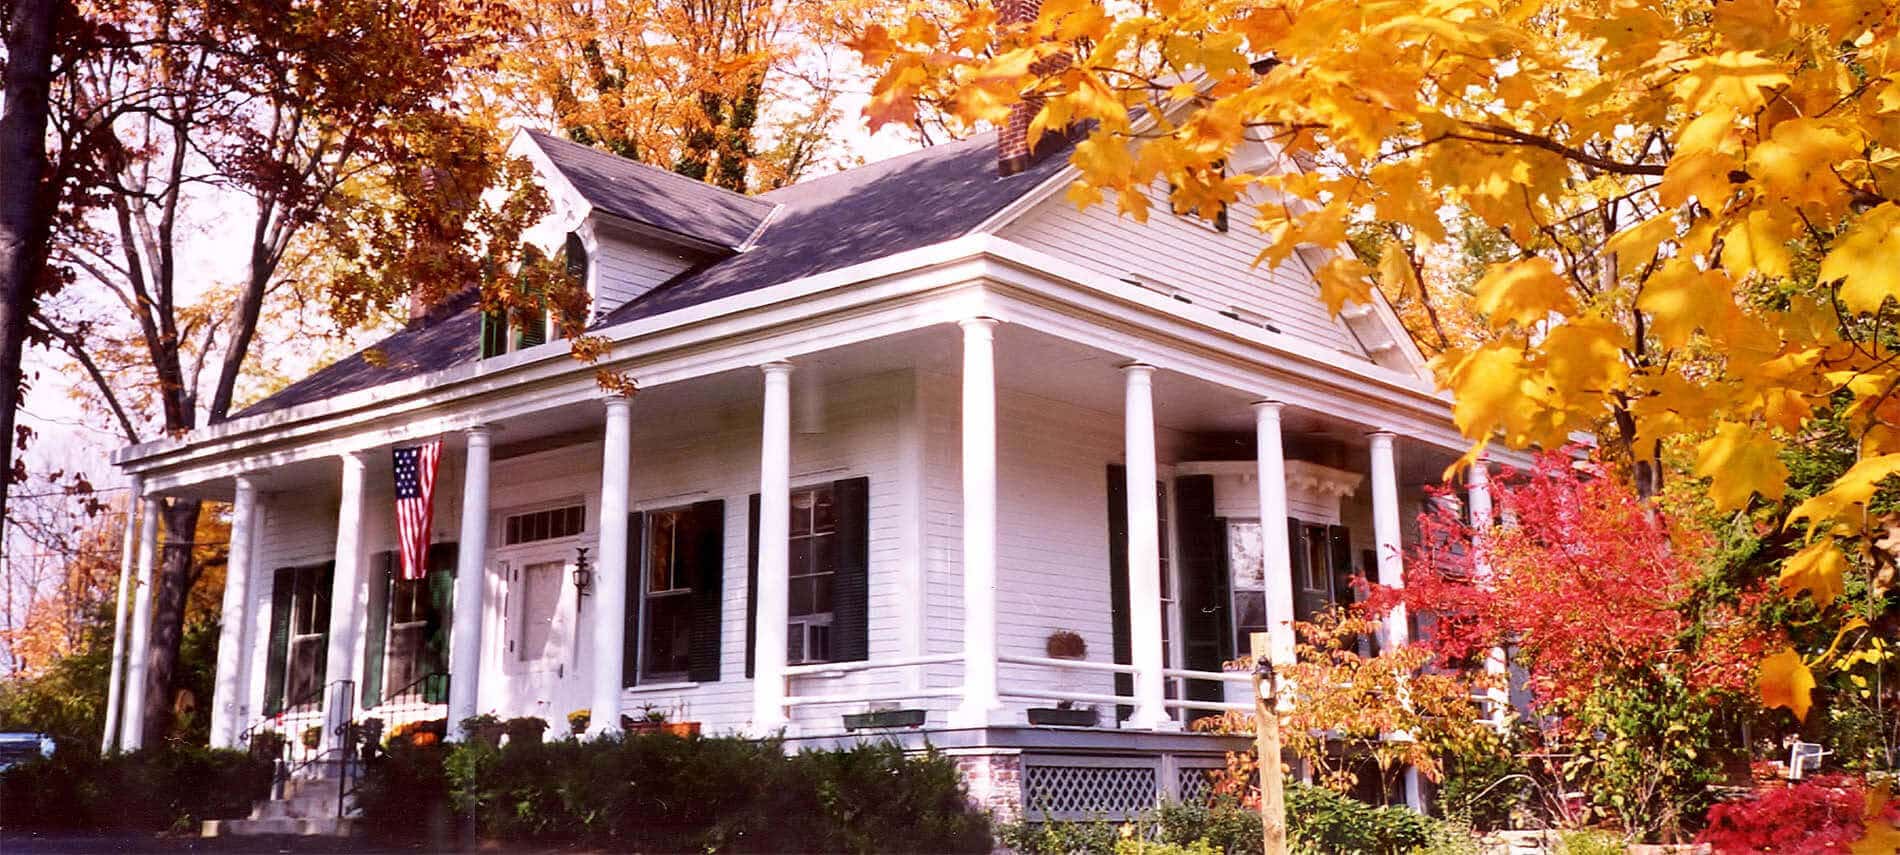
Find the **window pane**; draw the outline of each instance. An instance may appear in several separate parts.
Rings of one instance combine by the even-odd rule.
[[[812,614],[830,614],[833,610],[833,574],[823,574],[813,578],[812,582],[814,587],[812,602]]]
[[[1264,586],[1265,577],[1264,562],[1264,551],[1261,526],[1256,522],[1233,522],[1228,525],[1229,564],[1232,569],[1234,586],[1238,588],[1259,588]]]
[[[813,491],[814,497],[813,520],[811,530],[815,533],[828,533],[836,530],[835,512],[833,498],[833,492],[829,487]]]
[[[521,661],[533,661],[542,658],[546,651],[551,634],[551,628],[559,598],[564,566],[559,560],[526,565],[521,574],[523,593],[521,598],[520,635],[522,641],[519,652]]]
[[[816,496],[812,490],[793,491],[790,500],[790,535],[796,537],[809,534],[812,530],[812,510],[816,502]]]
[[[830,661],[831,657],[830,634],[830,627],[826,625],[808,625],[809,639],[807,646],[807,654],[810,661],[819,662]]]
[[[648,592],[659,592],[673,590],[674,543],[678,518],[672,512],[658,512],[650,516],[647,551]]]
[[[814,605],[813,584],[813,577],[801,577],[790,580],[788,591],[788,616],[796,617],[812,614]]]
[[[836,571],[837,567],[836,553],[837,545],[837,539],[835,535],[826,534],[812,538],[810,542],[811,557],[810,572],[815,573],[831,573]]]
[[[814,542],[808,537],[798,537],[791,540],[789,544],[788,573],[793,578],[809,575],[814,572],[812,551]]]
[[[423,676],[421,670],[423,659],[424,634],[422,625],[392,628],[385,658],[384,683],[384,694],[389,695],[409,687]]]
[[[691,597],[674,594],[648,597],[644,634],[645,647],[641,673],[643,677],[650,678],[657,675],[680,676],[689,671],[692,622]]]
[[[787,663],[800,663],[805,661],[804,650],[805,650],[803,625],[795,623],[789,626],[787,637]]]

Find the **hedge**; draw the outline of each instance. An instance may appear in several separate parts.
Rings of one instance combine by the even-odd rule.
[[[102,757],[73,747],[65,747],[51,758],[28,761],[0,773],[0,827],[9,830],[70,830],[157,831],[194,829],[202,820],[238,818],[248,815],[254,802],[268,795],[272,774],[271,764],[239,751],[170,746]]]
[[[540,845],[581,844],[618,850],[740,852],[826,851],[831,852],[931,851],[936,852],[989,852],[992,843],[987,818],[968,807],[954,762],[936,753],[910,754],[887,744],[787,755],[779,741],[642,735],[588,741],[512,742],[498,749],[476,744],[398,748],[369,765],[358,799],[368,828],[385,839],[428,839],[432,803],[448,802],[458,814],[472,818],[478,835],[488,839]]]

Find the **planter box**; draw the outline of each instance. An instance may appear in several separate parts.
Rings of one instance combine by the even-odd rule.
[[[922,726],[926,719],[926,711],[921,709],[899,709],[850,714],[843,715],[844,725],[847,731],[866,729],[913,728]]]
[[[623,717],[623,729],[631,735],[668,735],[684,739],[698,736],[701,731],[701,722],[668,722],[634,721]]]
[[[1086,727],[1095,727],[1099,721],[1099,712],[1094,709],[1030,708],[1027,712],[1029,724],[1037,726]]]

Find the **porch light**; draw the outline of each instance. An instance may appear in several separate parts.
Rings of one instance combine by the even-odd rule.
[[[584,597],[588,595],[592,580],[587,556],[588,547],[577,547],[577,557],[572,578],[579,597]]]

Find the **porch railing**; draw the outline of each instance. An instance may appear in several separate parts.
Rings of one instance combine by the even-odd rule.
[[[785,672],[787,694],[785,704],[787,708],[829,704],[863,703],[960,696],[962,690],[955,688],[939,688],[897,689],[881,692],[854,692],[831,694],[792,694],[793,683],[800,678],[824,678],[841,677],[849,674],[885,670],[898,670],[942,664],[956,664],[962,661],[962,654],[934,654],[919,656],[832,663],[818,663],[786,667]]]
[[[851,662],[806,664],[787,667],[784,673],[787,695],[784,703],[788,711],[797,707],[837,704],[867,703],[961,696],[961,688],[897,688],[884,691],[859,691],[822,694],[793,694],[794,685],[811,678],[833,678],[858,673],[962,663],[962,653],[949,653]],[[1133,705],[1138,701],[1136,695],[1068,691],[1039,685],[1007,685],[999,688],[999,695],[1009,699],[1061,701],[1115,705]],[[1132,665],[1082,660],[1006,654],[997,656],[998,665],[1015,665],[1062,670],[1129,675],[1138,691],[1142,677]],[[1168,697],[1162,702],[1167,709],[1253,712],[1253,704]],[[1245,673],[1205,671],[1169,668],[1162,671],[1163,677],[1250,685],[1251,675]]]

